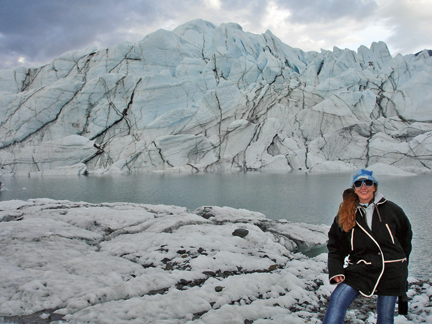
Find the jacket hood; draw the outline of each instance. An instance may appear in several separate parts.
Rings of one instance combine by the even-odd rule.
[[[380,204],[385,202],[386,200],[386,199],[383,194],[379,193],[381,192],[376,192],[374,198],[374,204]]]

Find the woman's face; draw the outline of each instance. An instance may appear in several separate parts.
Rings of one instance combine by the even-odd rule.
[[[359,188],[355,188],[355,193],[358,195],[360,203],[366,204],[370,202],[373,198],[374,197],[374,193],[376,190],[376,185],[374,184],[373,186],[369,187],[368,187],[363,183],[361,187]]]

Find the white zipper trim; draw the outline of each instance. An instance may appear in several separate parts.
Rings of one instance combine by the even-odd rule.
[[[406,262],[407,260],[407,258],[402,258],[404,259],[392,260],[386,260],[385,263],[391,263],[402,262]]]
[[[395,244],[395,241],[392,233],[387,223],[386,222],[386,226],[387,228],[389,233],[392,240],[392,243]]]
[[[361,290],[360,292],[363,296],[368,297],[374,296],[373,295],[375,291],[384,272],[385,268],[385,262],[384,255],[379,244],[378,243],[360,224],[356,221],[357,225],[366,233],[377,246],[379,249],[382,260],[382,270],[370,295],[364,294]]]

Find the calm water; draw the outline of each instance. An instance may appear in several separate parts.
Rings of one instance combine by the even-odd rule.
[[[341,199],[341,193],[349,184],[350,174],[322,174],[318,175],[299,173],[277,174],[249,173],[229,173],[225,174],[142,174],[107,176],[101,177],[94,176],[88,177],[3,178],[3,182],[8,190],[0,192],[0,201],[16,199],[47,198],[97,203],[106,202],[126,202],[174,205],[186,207],[191,211],[201,206],[228,206],[262,212],[269,218],[316,224],[331,224]],[[410,267],[411,274],[418,278],[432,278],[431,262],[432,238],[432,230],[430,198],[432,191],[432,174],[412,177],[379,176],[380,186],[379,190],[390,200],[394,201],[404,209],[412,224],[414,233],[414,250],[411,258]]]

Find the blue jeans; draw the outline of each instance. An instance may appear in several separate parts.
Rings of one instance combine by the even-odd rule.
[[[351,303],[360,295],[359,291],[351,287],[344,283],[339,283],[331,295],[326,313],[322,323],[325,324],[343,324],[346,312]],[[397,299],[397,296],[378,296],[377,303],[377,324],[394,324],[394,319],[395,307]]]

